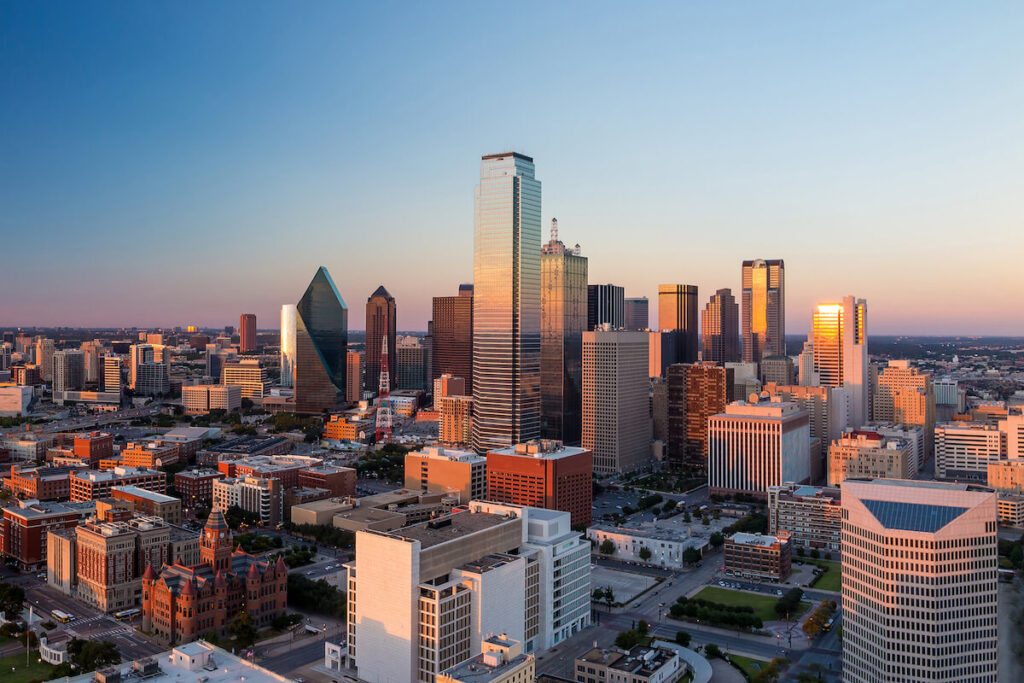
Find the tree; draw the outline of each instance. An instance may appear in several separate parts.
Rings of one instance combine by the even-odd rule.
[[[691,641],[691,634],[681,630],[676,632],[674,639],[675,643],[682,645],[684,647],[688,647]]]
[[[819,559],[820,557],[820,552],[817,548],[813,548],[810,552],[810,554],[811,558],[815,559]]]
[[[650,550],[646,546],[642,546],[640,549],[638,554],[641,559],[645,561],[649,560],[652,554]]]
[[[715,532],[711,534],[709,541],[712,547],[716,549],[720,547],[724,544],[724,537],[720,532]]]
[[[641,636],[636,630],[630,630],[619,633],[616,637],[615,642],[616,646],[624,650],[629,650],[640,642]]]
[[[696,563],[700,561],[701,557],[701,553],[692,547],[687,547],[683,554],[683,559],[686,563],[691,565]]]
[[[313,581],[299,574],[288,574],[288,604],[297,609],[342,618],[346,615],[347,604],[346,595],[323,580]]]
[[[1011,564],[1016,568],[1021,568],[1024,563],[1024,553],[1020,544],[1016,544],[1011,551],[1009,557]]]
[[[687,512],[684,512],[683,517],[684,522],[688,523],[692,522],[692,517],[689,511],[685,511]]]
[[[605,539],[599,547],[599,553],[606,555],[611,555],[615,553],[616,549],[614,542],[610,539]]]
[[[704,526],[708,526],[710,524],[710,520],[708,516],[704,515],[702,518],[702,523]]]
[[[788,618],[788,615],[794,615],[802,598],[802,590],[799,588],[792,588],[779,598],[774,607],[775,612],[780,619],[784,618]]]
[[[592,594],[592,601],[599,602],[604,599],[604,590],[601,588],[595,588]]]
[[[716,509],[713,512],[713,517],[715,520],[719,520],[721,515],[720,510]]]
[[[2,582],[0,585],[0,612],[4,613],[7,619],[11,620],[19,618],[23,609],[25,596],[24,589],[9,582]]]
[[[71,658],[72,663],[81,671],[89,672],[119,663],[122,659],[115,643],[104,640],[86,640],[74,638],[67,644],[67,651]]]
[[[604,593],[604,599],[609,609],[609,611],[615,601],[614,593],[611,587],[606,587]]]
[[[805,551],[803,547],[798,547],[797,550],[797,554],[800,558],[805,556]]]
[[[258,632],[256,628],[253,624],[251,614],[246,610],[240,610],[228,625],[228,630],[235,638],[238,645],[243,648],[250,646],[255,642]]]
[[[720,649],[717,645],[713,643],[708,643],[704,649],[706,658],[722,658],[722,653]]]
[[[645,620],[641,619],[638,624],[637,628],[637,632],[642,636],[646,636],[649,630],[649,623]]]

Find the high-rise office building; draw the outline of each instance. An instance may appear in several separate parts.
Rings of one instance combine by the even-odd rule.
[[[811,482],[817,482],[825,476],[826,472],[828,449],[832,441],[840,438],[848,426],[849,414],[849,401],[845,389],[838,387],[827,387],[788,385],[782,385],[769,382],[764,385],[763,391],[770,397],[778,397],[787,402],[795,403],[809,415],[809,432],[811,440]]]
[[[129,348],[129,365],[130,387],[138,396],[153,396],[166,394],[170,391],[169,376],[169,354],[163,354],[161,359],[156,359],[156,350],[151,344],[135,344]]]
[[[810,339],[813,345],[813,372],[820,386],[846,387],[850,398],[850,426],[858,427],[866,423],[868,418],[868,397],[867,308],[866,301],[848,296],[840,303],[819,304],[813,314]],[[801,384],[805,384],[801,376]]]
[[[84,353],[80,350],[60,350],[53,353],[53,392],[77,391],[82,388],[84,381]]]
[[[114,354],[107,354],[102,357],[102,366],[101,387],[104,392],[120,392],[123,386],[122,373],[122,358]]]
[[[682,363],[692,363],[698,360],[698,288],[694,285],[664,284],[659,286],[659,312],[658,329],[680,332],[676,345],[676,357],[673,362]]]
[[[930,458],[933,452],[935,425],[935,398],[931,374],[921,371],[906,360],[892,360],[876,378],[876,390],[873,397],[873,417],[874,421],[920,426],[924,428],[925,444],[924,459]]]
[[[474,400],[473,449],[482,452],[513,445],[540,437],[540,294],[541,184],[534,176],[534,159],[518,153],[511,152],[483,156],[481,163],[481,179],[476,191],[475,208],[472,382]]]
[[[395,364],[397,374],[392,381],[399,389],[428,390],[427,369],[427,350],[420,337],[404,337],[397,345],[397,360]]]
[[[796,383],[796,375],[793,361],[787,356],[763,356],[760,364],[761,380],[763,384],[774,383],[779,385],[788,386]]]
[[[624,328],[628,330],[645,330],[649,329],[649,302],[647,297],[632,297],[624,299]]]
[[[702,325],[702,360],[721,363],[740,361],[739,338],[739,307],[730,289],[718,289],[708,302],[703,312]]]
[[[648,405],[649,382],[648,371],[648,334],[642,331],[604,330],[587,331],[583,335],[583,377],[582,446],[593,453],[593,471],[602,474],[617,474],[635,471],[649,464],[651,452],[651,424]]]
[[[845,683],[965,681],[994,683],[997,679],[998,657],[997,610],[997,505],[995,492],[975,485],[877,479],[845,481],[842,486],[842,551],[843,679]]]
[[[267,392],[269,385],[267,381],[267,373],[260,360],[256,359],[244,359],[225,362],[222,367],[221,384],[239,386],[241,390],[240,397],[245,398],[263,399]]]
[[[743,361],[759,363],[764,355],[786,355],[785,330],[785,267],[782,259],[744,261],[742,265],[742,315]]]
[[[719,366],[712,363],[695,363],[691,364],[676,364],[668,368],[666,381],[668,398],[668,411],[670,418],[668,433],[668,457],[673,466],[692,465],[702,468],[706,467],[707,449],[708,419],[713,415],[725,412],[733,387],[733,369]]]
[[[43,337],[36,339],[35,348],[35,363],[39,367],[41,376],[43,382],[53,382],[53,357],[55,348],[53,340]]]
[[[665,377],[667,368],[674,363],[677,356],[676,347],[682,338],[678,332],[652,330],[648,333],[649,349],[648,355],[649,363],[649,377],[654,378]]]
[[[544,438],[558,440],[568,444],[578,444],[581,438],[582,422],[582,332],[587,329],[588,293],[587,284],[588,262],[576,249],[568,249],[558,238],[557,219],[552,219],[551,240],[542,246],[541,259],[541,404],[542,434]]]
[[[392,388],[396,387],[397,375],[397,347],[396,324],[397,311],[395,299],[382,285],[376,289],[366,302],[366,327],[364,387],[367,391],[377,392],[380,386],[381,361],[383,340],[387,340],[388,373]]]
[[[624,327],[624,288],[610,284],[603,285],[587,285],[587,329],[592,330],[599,326],[607,324],[613,329],[619,329]]]
[[[432,379],[436,379],[445,373],[466,379],[467,383],[467,395],[472,389],[473,315],[473,284],[460,284],[458,296],[434,297],[432,308],[432,339],[433,343],[432,356]]]
[[[295,409],[297,413],[314,414],[333,409],[346,390],[346,371],[348,331],[347,308],[325,267],[320,266],[296,307]]]
[[[100,378],[101,368],[100,357],[104,351],[102,342],[98,340],[89,342],[83,342],[80,347],[83,353],[84,371],[84,382],[88,384],[95,384],[99,382]],[[2,358],[0,358],[0,369],[4,369]],[[0,351],[0,356],[2,356],[2,351]]]
[[[243,354],[255,352],[257,347],[256,334],[256,315],[251,313],[243,313],[240,317],[240,324],[239,329],[240,333],[239,352]]]
[[[361,400],[363,383],[362,382],[363,352],[354,351],[348,350],[346,357],[347,370],[346,373],[346,383],[345,400],[349,403],[355,403]]]
[[[285,387],[290,387],[294,385],[296,346],[296,306],[292,304],[284,304],[281,309],[280,356],[280,386]]]

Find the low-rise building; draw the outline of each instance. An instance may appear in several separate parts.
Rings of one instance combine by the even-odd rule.
[[[347,415],[339,415],[331,415],[328,421],[324,426],[323,437],[326,439],[340,441],[347,440],[352,441],[361,440],[367,434],[373,431],[372,426],[366,420],[359,420]]]
[[[681,677],[686,670],[686,665],[675,650],[665,647],[653,647],[642,645],[637,645],[627,651],[616,648],[606,649],[595,647],[582,656],[575,659],[574,676],[575,683],[671,683]]]
[[[32,432],[19,431],[8,435],[0,442],[0,446],[8,451],[11,462],[28,461],[43,461],[47,450],[55,444],[52,437]]]
[[[242,477],[221,479],[213,481],[213,507],[226,510],[234,506],[257,515],[263,524],[276,525],[283,520],[283,486],[279,480],[271,478],[261,478],[248,475]]]
[[[126,486],[116,486],[111,489],[113,499],[130,502],[134,510],[149,516],[162,519],[168,524],[179,526],[182,521],[182,501],[177,498],[131,485]]]
[[[787,532],[792,546],[829,551],[839,551],[841,547],[841,493],[839,488],[826,488],[788,483],[781,486],[771,487],[768,493],[769,533]]]
[[[145,442],[128,442],[121,451],[121,464],[126,467],[155,469],[175,464],[179,461],[179,450],[177,444],[165,444],[160,441],[149,441]]]
[[[414,490],[418,489],[422,492],[455,494],[462,503],[487,498],[487,458],[470,451],[460,450],[438,446],[429,446],[417,451],[407,453],[405,457],[405,471],[404,484],[407,489]]]
[[[74,455],[87,462],[89,467],[97,467],[100,460],[113,457],[113,435],[106,432],[94,431],[75,435],[73,445]]]
[[[1018,527],[1024,526],[1024,496],[999,493],[997,497],[997,509],[999,522],[1006,525]]]
[[[193,385],[181,387],[182,404],[187,414],[193,415],[206,414],[213,410],[222,410],[229,412],[241,408],[242,388],[237,385]]]
[[[216,470],[194,468],[176,473],[174,480],[174,489],[186,508],[209,507],[212,503],[213,481],[225,478],[225,474]]]
[[[907,479],[912,476],[912,463],[913,457],[907,442],[899,438],[885,436],[875,431],[859,430],[847,431],[843,437],[832,442],[829,451],[828,484],[836,487],[849,478],[884,478]]]
[[[354,468],[323,464],[306,467],[298,471],[297,486],[306,488],[325,489],[329,491],[330,495],[335,497],[356,495],[357,472]]]
[[[690,528],[679,530],[655,527],[649,528],[640,528],[618,527],[613,525],[597,524],[587,528],[587,538],[593,540],[593,553],[599,553],[601,545],[607,541],[614,543],[615,549],[611,556],[616,560],[673,569],[681,569],[685,567],[684,555],[688,549],[693,549],[703,555],[709,547],[709,538],[699,535],[693,535]],[[649,552],[648,558],[642,557]]]
[[[220,460],[236,460],[254,456],[287,454],[292,450],[293,442],[286,437],[275,435],[250,435],[224,441],[206,446],[196,453],[196,464],[215,467]]]
[[[159,493],[166,493],[166,473],[162,471],[118,466],[110,470],[77,470],[71,473],[70,478],[71,491],[69,499],[73,502],[93,501],[98,499],[111,497],[113,487],[118,486],[134,486]]]
[[[535,679],[535,659],[533,655],[522,653],[522,644],[510,638],[505,634],[489,636],[483,640],[481,653],[439,673],[436,679],[437,683],[532,683]]]
[[[779,582],[787,580],[791,572],[792,555],[787,533],[781,532],[775,535],[736,533],[726,539],[724,547],[724,565],[726,573],[746,578]]]
[[[8,476],[3,480],[4,487],[16,497],[27,500],[32,499],[43,501],[64,501],[70,498],[70,473],[82,468],[67,466],[29,466],[22,464],[12,464]]]
[[[46,565],[47,553],[48,532],[52,529],[75,527],[92,512],[92,506],[30,500],[17,502],[2,509],[2,519],[0,519],[0,553],[23,571],[36,571]]]

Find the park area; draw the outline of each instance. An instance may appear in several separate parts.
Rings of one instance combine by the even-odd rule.
[[[820,590],[838,592],[841,590],[841,565],[837,562],[821,560],[809,560],[805,559],[801,560],[806,564],[812,564],[826,570],[813,584],[813,588]]]
[[[755,615],[765,622],[779,620],[774,607],[780,598],[773,595],[764,595],[709,586],[694,595],[692,599],[698,599],[733,607],[749,607],[753,609]],[[810,605],[805,601],[800,601],[796,614],[790,616],[794,618],[806,612]]]
[[[591,572],[591,592],[596,589],[604,589],[611,588],[614,595],[614,602],[626,604],[656,584],[657,580],[653,577],[641,574],[613,569],[604,566],[594,565]]]
[[[24,652],[11,656],[0,658],[0,672],[3,676],[4,683],[29,683],[29,681],[45,681],[50,679],[53,668],[49,663],[39,661],[38,651],[33,651],[29,657],[30,663],[26,666],[26,657]]]

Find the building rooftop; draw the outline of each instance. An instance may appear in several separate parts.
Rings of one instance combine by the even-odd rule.
[[[221,453],[245,455],[278,445],[282,445],[286,442],[291,443],[287,437],[275,435],[248,435],[207,446],[204,450]]]
[[[300,468],[304,469],[321,465],[324,460],[315,457],[292,455],[258,455],[236,460],[230,460],[222,459],[221,462],[250,468],[254,471],[264,473]]]
[[[475,533],[496,527],[509,522],[512,518],[506,515],[501,515],[486,513],[472,513],[465,512],[448,515],[437,519],[408,526],[389,532],[381,532],[389,536],[399,538],[408,541],[419,541],[424,549]]]
[[[131,485],[119,486],[112,487],[112,490],[123,492],[130,495],[147,499],[155,503],[168,503],[180,500],[174,497],[150,491]]]
[[[128,477],[152,475],[161,473],[161,471],[144,468],[120,467],[116,467],[111,470],[78,470],[73,473],[74,477],[81,480],[87,480],[91,482],[96,482],[113,481]]]
[[[730,538],[732,542],[744,545],[754,545],[768,547],[780,543],[780,538],[769,535],[739,532],[732,535]]]
[[[221,430],[216,427],[178,427],[168,431],[162,435],[163,439],[176,442],[183,441],[190,441],[215,437]]]
[[[70,514],[77,514],[81,517],[86,516],[95,510],[95,502],[75,503],[66,502],[62,503],[49,501],[43,502],[33,499],[17,501],[14,505],[9,505],[3,508],[14,515],[28,520],[42,518],[55,515]]]
[[[465,571],[481,574],[486,572],[506,565],[519,559],[517,556],[499,553],[494,553],[465,563],[459,566],[458,569]]]
[[[666,648],[658,648],[641,645],[636,645],[627,652],[614,649],[608,649],[594,648],[578,659],[583,662],[607,667],[617,671],[623,671],[639,677],[649,677],[679,655],[675,652]]]
[[[446,448],[439,446],[428,446],[409,454],[432,459],[443,460],[455,462],[472,463],[486,462],[486,458],[472,451],[450,448]]]
[[[195,479],[211,477],[224,477],[223,473],[216,470],[205,468],[193,469],[181,471],[175,474],[175,477],[195,478]]]
[[[500,455],[530,457],[540,459],[558,459],[577,455],[588,452],[588,449],[570,446],[565,446],[561,441],[541,439],[542,440],[533,440],[506,448],[498,449],[488,452]]]

